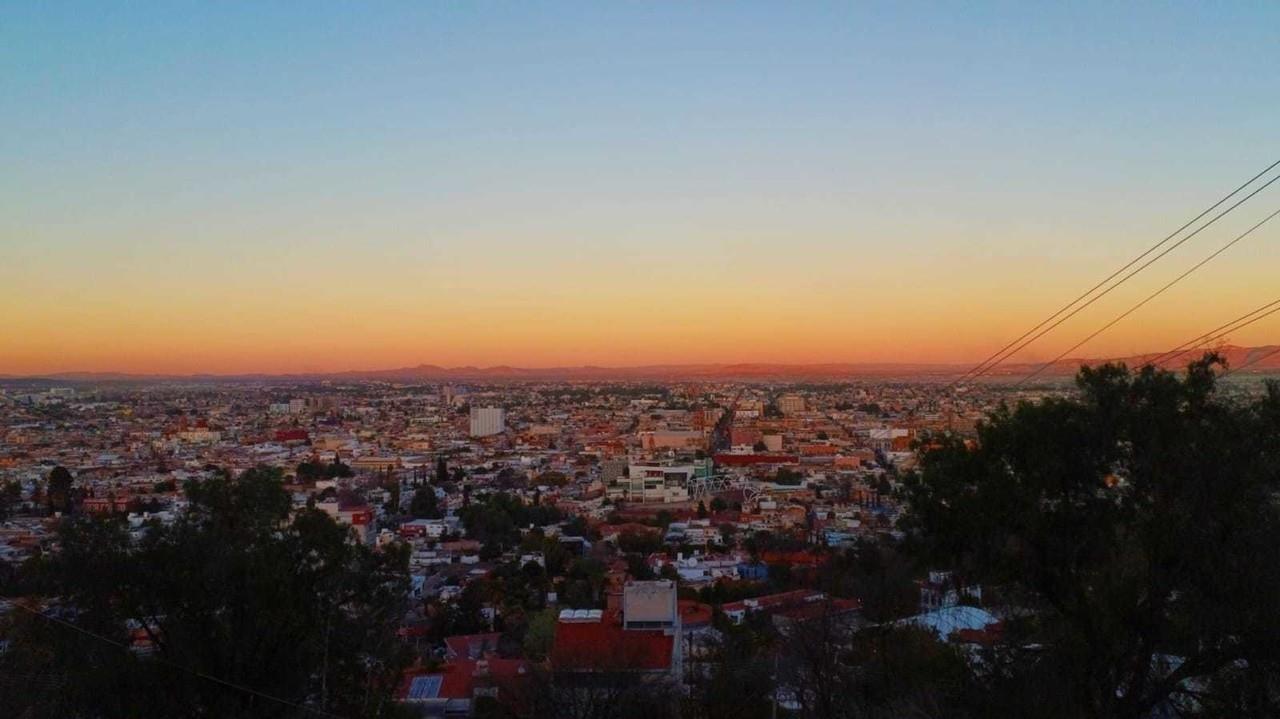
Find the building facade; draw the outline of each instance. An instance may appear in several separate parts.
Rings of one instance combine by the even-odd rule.
[[[504,408],[488,407],[472,407],[470,414],[470,436],[475,437],[484,437],[500,434],[505,431],[505,412]]]

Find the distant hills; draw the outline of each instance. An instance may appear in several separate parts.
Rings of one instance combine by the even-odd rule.
[[[630,381],[729,380],[828,380],[873,377],[951,378],[969,369],[973,364],[879,363],[834,363],[812,364],[752,363],[722,364],[709,363],[611,367],[589,366],[538,368],[524,368],[508,366],[476,367],[445,367],[427,364],[393,369],[324,373],[215,375],[135,374],[104,372],[69,372],[24,376],[0,375],[3,380],[48,380],[73,382],[206,381],[315,381],[328,380],[410,382],[445,381],[543,381],[566,380]],[[1216,349],[1235,368],[1280,346],[1269,345],[1258,347],[1225,346]],[[1070,376],[1083,364],[1096,364],[1106,360],[1095,358],[1078,358],[1060,360],[1042,374],[1048,376]],[[1017,378],[1039,367],[1039,363],[1020,362],[1002,365],[990,374],[992,379]],[[1245,371],[1259,373],[1280,372],[1280,352],[1252,365]],[[1150,353],[1116,360],[1135,367],[1157,357],[1160,353]],[[1198,355],[1199,351],[1188,353],[1163,366],[1181,367]]]
[[[1271,352],[1275,352],[1243,370],[1246,373],[1271,373],[1280,371],[1280,354],[1278,345],[1268,345],[1253,347],[1228,345],[1212,348],[1227,361],[1229,367],[1240,367]],[[1123,363],[1131,367],[1140,366],[1161,357],[1164,353],[1158,352],[1119,358],[1083,358],[1063,359],[1041,374],[1056,375],[1072,375],[1083,365],[1099,364],[1107,361]],[[1180,369],[1204,354],[1209,349],[1198,349],[1159,362],[1164,369]],[[1000,375],[1020,375],[1038,368],[1041,363],[1003,365],[991,374]]]

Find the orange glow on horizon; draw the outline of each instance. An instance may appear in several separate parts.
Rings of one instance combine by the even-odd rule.
[[[199,374],[298,373],[388,369],[418,365],[548,367],[739,363],[821,364],[828,363],[965,363],[982,359],[1036,321],[1029,310],[973,318],[977,308],[934,309],[935,298],[904,299],[888,311],[847,312],[834,306],[814,312],[804,301],[785,303],[783,297],[759,298],[758,306],[742,307],[714,296],[657,297],[623,296],[594,303],[567,296],[468,308],[374,302],[363,310],[346,309],[341,302],[298,301],[258,298],[243,304],[194,301],[155,302],[146,299],[83,311],[75,303],[20,313],[0,347],[0,373],[22,375],[71,371],[103,371],[148,374]],[[1082,348],[1076,356],[1099,358],[1162,350],[1188,338],[1187,327],[1210,329],[1227,308],[1185,307],[1188,317],[1166,317],[1139,323]],[[1052,356],[1106,314],[1098,313],[1036,343],[1013,361],[1039,361]],[[1268,344],[1280,339],[1280,323],[1262,323],[1229,339],[1236,344]]]

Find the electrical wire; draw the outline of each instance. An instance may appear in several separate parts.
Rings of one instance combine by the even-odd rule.
[[[1214,259],[1280,214],[1280,208],[1273,212],[1197,263],[1184,272],[1117,316],[1089,335],[1021,379],[1015,386],[1020,386],[1040,374],[1051,366],[1127,317]]]
[[[1083,305],[1072,310],[1075,306],[1147,256],[1161,247],[1192,225],[1279,165],[1280,160],[1277,160],[1180,227],[1079,296],[1005,346],[949,384],[944,390],[948,390],[968,379],[976,379],[989,371],[1029,344],[1037,339],[1138,273],[1179,245],[1185,242],[1252,197],[1280,177],[1274,178],[1263,185],[1158,256],[1122,279]],[[1015,346],[1068,311],[1071,313],[1028,341],[1009,352]]]

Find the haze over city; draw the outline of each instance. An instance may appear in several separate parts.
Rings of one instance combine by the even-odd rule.
[[[10,4],[0,23],[0,83],[10,111],[0,115],[1,372],[266,373],[388,369],[413,365],[626,366],[661,363],[977,362],[1263,167],[1280,122],[1276,5],[1188,4],[1160,10],[1111,4],[951,6],[736,4],[482,5],[433,3],[232,5],[175,3],[155,6]],[[1163,351],[1257,305],[1280,265],[1277,229],[1269,225],[1072,356],[1111,357]],[[1019,355],[1020,361],[1046,360],[1270,211],[1265,193]],[[1229,336],[1235,345],[1268,345],[1280,338],[1280,320],[1271,317]]]

